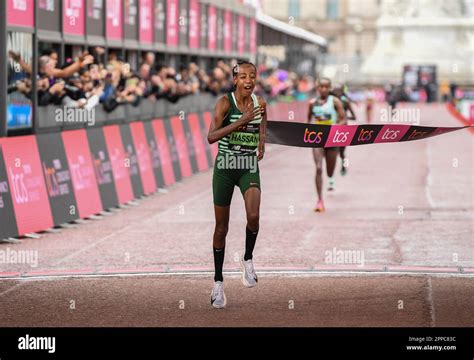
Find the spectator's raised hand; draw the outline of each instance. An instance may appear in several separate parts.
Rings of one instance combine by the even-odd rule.
[[[15,62],[19,62],[21,59],[21,57],[19,53],[16,53],[10,50],[8,53],[11,59],[15,61]]]
[[[80,62],[83,67],[92,64],[94,61],[94,57],[92,55],[88,54],[83,54],[79,59]]]

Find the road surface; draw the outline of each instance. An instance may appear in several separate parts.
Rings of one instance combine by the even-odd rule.
[[[257,288],[245,289],[239,279],[238,255],[244,250],[245,214],[240,192],[234,192],[224,268],[228,307],[224,310],[211,309],[209,302],[213,264],[211,239],[214,225],[211,188],[212,171],[199,174],[127,208],[99,220],[92,220],[55,234],[42,234],[40,239],[24,239],[21,244],[0,244],[0,251],[35,251],[38,264],[0,264],[0,325],[9,326],[474,326],[474,135],[465,129],[429,139],[406,143],[368,145],[348,148],[349,168],[347,176],[341,177],[337,172],[335,193],[326,194],[326,212],[320,215],[313,212],[316,199],[314,184],[315,169],[310,150],[270,145],[261,164],[262,190],[261,222],[254,260],[260,279]],[[442,105],[422,105],[420,125],[459,126]],[[379,105],[373,114],[381,114]]]

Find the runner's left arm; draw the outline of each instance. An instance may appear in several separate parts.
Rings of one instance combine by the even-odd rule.
[[[334,104],[337,114],[337,124],[339,125],[343,125],[347,124],[347,120],[345,116],[345,112],[344,107],[340,99],[336,97],[334,97]]]
[[[264,157],[265,149],[265,140],[267,121],[267,117],[266,104],[265,100],[261,97],[259,95],[258,100],[259,104],[262,109],[263,109],[262,114],[262,120],[260,126],[260,137],[258,151],[258,155],[257,159],[260,160]]]
[[[344,96],[346,97],[349,103],[353,103],[357,104],[357,101],[356,101],[351,98],[350,98],[348,94],[344,92],[343,95]]]
[[[347,110],[350,112],[351,116],[350,120],[356,120],[356,116],[354,112],[350,101],[349,100],[346,104],[347,106]]]

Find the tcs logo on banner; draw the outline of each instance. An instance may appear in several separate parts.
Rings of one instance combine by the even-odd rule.
[[[17,204],[28,203],[30,199],[29,196],[28,190],[25,183],[25,176],[32,172],[29,165],[24,165],[24,172],[18,173],[14,173],[13,169],[9,167],[9,172],[12,191],[14,197]]]
[[[357,141],[362,142],[368,142],[372,140],[373,138],[373,136],[374,130],[367,130],[361,129],[361,130],[357,139]]]
[[[381,138],[381,140],[393,140],[397,139],[398,136],[400,132],[400,130],[396,130],[386,129]]]
[[[407,140],[414,140],[422,138],[426,136],[429,132],[425,131],[418,131],[415,129],[407,138]]]
[[[82,190],[86,188],[87,184],[83,175],[82,170],[82,166],[84,162],[84,159],[82,155],[78,156],[77,162],[75,162],[71,161],[70,168],[72,177],[74,180],[75,188],[78,190]]]
[[[318,132],[314,131],[309,131],[308,128],[306,128],[304,134],[304,142],[313,144],[314,143],[318,144],[321,143],[323,135],[323,132],[321,131]]]
[[[380,131],[376,139],[375,140],[376,143],[381,142],[395,142],[401,140],[401,139],[405,134],[407,132],[408,128],[407,126],[399,125],[385,125]]]
[[[344,143],[348,141],[349,132],[347,131],[342,131],[336,130],[336,132],[333,137],[332,140],[333,143]]]
[[[348,125],[334,125],[336,126],[331,126],[331,128],[328,139],[325,145],[327,147],[335,147],[351,145],[349,144],[355,135],[357,127]]]
[[[378,135],[380,130],[383,126],[381,125],[377,125],[363,126],[357,126],[357,130],[352,140],[351,145],[353,145],[370,144],[374,142]]]
[[[439,128],[431,127],[425,127],[413,126],[409,128],[409,129],[400,141],[411,141],[426,138],[437,134],[439,130]]]

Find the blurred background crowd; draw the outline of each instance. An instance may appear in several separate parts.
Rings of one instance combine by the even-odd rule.
[[[39,106],[54,105],[83,108],[92,108],[100,104],[108,111],[112,111],[121,104],[138,105],[144,97],[152,100],[163,99],[174,102],[185,96],[206,92],[217,95],[229,92],[233,90],[232,68],[237,63],[236,59],[228,61],[219,60],[214,68],[208,73],[193,62],[178,69],[157,61],[153,52],[143,52],[138,71],[133,71],[129,65],[114,52],[109,52],[106,62],[100,61],[105,51],[102,47],[93,47],[71,59],[66,59],[65,64],[60,64],[58,53],[51,48],[43,50],[38,61],[38,70],[37,86]],[[254,92],[272,101],[288,99],[304,99],[314,91],[315,79],[308,75],[303,75],[280,69],[269,68],[260,64],[258,81]],[[18,91],[30,98],[32,93],[31,69],[21,58],[19,54],[9,51],[10,58],[22,67],[22,71],[28,75],[13,83],[8,89],[9,93]]]

